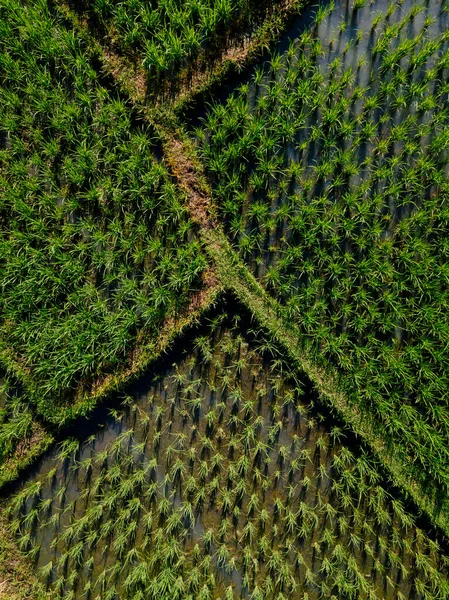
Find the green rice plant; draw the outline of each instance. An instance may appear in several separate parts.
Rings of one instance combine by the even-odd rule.
[[[230,241],[255,274],[262,272],[261,282],[286,309],[280,313],[298,325],[308,351],[324,369],[330,362],[342,375],[342,385],[351,398],[368,413],[411,464],[420,464],[415,476],[435,478],[444,487],[447,483],[446,434],[440,390],[444,390],[447,377],[444,368],[444,335],[435,333],[435,322],[441,332],[446,331],[445,308],[432,312],[431,306],[447,307],[445,289],[447,221],[445,159],[429,151],[435,141],[444,139],[446,96],[432,88],[439,76],[431,66],[446,54],[447,38],[442,21],[434,23],[440,34],[428,35],[429,20],[413,38],[406,33],[411,13],[415,16],[424,8],[420,5],[388,23],[379,15],[372,25],[377,31],[371,54],[380,68],[365,67],[370,89],[358,85],[356,95],[363,107],[361,115],[354,120],[348,100],[354,89],[353,72],[344,70],[342,60],[326,50],[320,63],[314,58],[322,42],[310,43],[320,30],[310,28],[297,41],[296,61],[291,46],[281,62],[277,53],[273,59],[275,75],[262,87],[262,69],[256,72],[254,82],[234,93],[229,101],[209,107],[201,148],[206,168],[215,160],[221,167],[208,172]],[[406,98],[419,97],[422,113],[439,112],[430,124],[419,123]],[[279,200],[283,181],[290,177],[292,163],[298,165],[294,183],[301,191]],[[222,204],[222,193],[232,181],[232,202]],[[289,141],[296,136],[295,159],[286,159]],[[237,106],[241,128],[236,130],[229,124]],[[247,141],[254,133],[260,142],[257,152]],[[413,218],[424,209],[426,226]],[[416,259],[426,264],[416,279]],[[338,150],[338,136],[345,140],[345,154]],[[386,18],[393,18],[398,5],[391,4]],[[315,230],[326,226],[327,235],[315,234]],[[399,121],[392,121],[395,110],[400,112]],[[405,416],[409,408],[415,410],[413,418]],[[305,170],[313,173],[311,178],[300,175]],[[408,325],[401,334],[398,322]],[[248,98],[256,95],[254,108]],[[409,251],[415,260],[403,258]],[[325,185],[325,193],[314,190]],[[406,335],[407,343],[396,341]],[[227,151],[230,144],[239,151]],[[436,376],[439,383],[429,383]]]
[[[1,71],[3,132],[11,137],[12,147],[2,151],[0,171],[2,184],[12,190],[9,201],[2,202],[0,220],[6,234],[2,240],[3,280],[2,336],[18,360],[31,369],[35,383],[30,385],[33,398],[45,413],[51,396],[59,401],[82,381],[89,387],[94,379],[125,360],[139,330],[156,325],[157,330],[167,312],[177,312],[182,304],[180,289],[185,288],[187,298],[205,263],[198,252],[200,246],[190,235],[191,227],[180,199],[165,169],[155,158],[149,132],[140,126],[132,126],[128,108],[100,85],[88,52],[84,53],[83,42],[50,15],[48,8],[38,1],[23,11],[11,1],[2,6],[2,54],[14,68]],[[55,65],[52,74],[34,58],[42,53]],[[25,410],[20,417],[22,430],[29,428],[29,414]],[[20,92],[22,112],[10,99]],[[20,45],[15,33],[19,28],[22,33]],[[34,31],[32,22],[39,22],[39,29]],[[185,260],[190,251],[193,262]],[[188,265],[189,275],[180,264]],[[10,131],[8,122],[17,124]],[[26,137],[31,144],[21,144]]]

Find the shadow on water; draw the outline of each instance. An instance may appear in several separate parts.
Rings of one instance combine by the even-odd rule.
[[[335,461],[343,452],[350,452],[351,460],[363,459],[365,450],[360,440],[348,431],[329,409],[322,407],[310,381],[306,377],[297,382],[274,348],[268,353],[262,332],[246,331],[251,322],[249,314],[229,295],[226,303],[230,310],[211,313],[201,326],[191,331],[164,360],[126,389],[125,399],[117,394],[110,405],[117,412],[111,418],[105,405],[66,431],[80,441],[61,462],[56,447],[24,475],[20,483],[3,490],[3,497],[20,495],[23,483],[41,482],[39,492],[28,499],[22,509],[23,519],[39,509],[40,527],[35,520],[29,531],[40,547],[36,567],[68,563],[78,573],[75,591],[97,580],[121,558],[114,549],[122,534],[120,528],[98,546],[101,527],[118,527],[121,512],[105,512],[114,492],[128,524],[137,518],[129,512],[135,499],[142,501],[147,510],[148,492],[154,485],[152,511],[168,501],[163,523],[176,512],[183,516],[184,550],[189,556],[196,545],[212,560],[219,584],[231,585],[239,598],[248,598],[251,593],[244,581],[259,582],[270,574],[269,564],[261,558],[257,572],[243,562],[243,533],[250,522],[269,531],[283,530],[288,515],[303,511],[303,517],[290,523],[300,532],[294,542],[295,550],[315,573],[321,572],[328,549],[322,555],[315,550],[325,527],[332,526],[339,542],[346,547],[349,543],[348,532],[320,513],[322,503],[331,504],[342,518],[353,522],[352,508],[347,508],[333,484],[339,477]],[[371,533],[363,533],[362,524],[354,520],[351,531],[364,537],[364,543],[375,548],[377,536],[386,534],[385,526],[380,522]],[[212,493],[208,501],[193,500],[202,488],[210,489],[219,480],[219,502]],[[136,519],[136,533],[127,542],[129,549],[139,548],[146,534]],[[398,583],[396,589],[409,598],[412,582],[398,580],[395,569],[388,574]],[[365,510],[368,522],[376,523],[376,513],[366,498],[356,510]],[[116,583],[120,587],[146,551],[124,568]],[[364,572],[370,572],[371,562],[354,550],[354,555]],[[268,451],[265,463],[255,450],[255,441]],[[344,433],[344,445],[331,437],[336,428]],[[186,472],[180,481],[172,472],[176,463]],[[286,533],[272,541],[274,551],[281,548]],[[387,474],[382,486],[396,498],[401,496],[387,484]],[[217,557],[222,547],[236,562]],[[259,511],[248,508],[256,492]],[[304,585],[304,571],[295,574],[299,585]],[[254,521],[262,507],[266,514],[262,522]],[[218,533],[227,518],[229,522],[227,533]],[[231,500],[229,512],[223,508],[227,494]],[[248,443],[236,446],[233,441],[247,437]],[[244,462],[246,454],[254,461],[250,468]],[[425,519],[414,522],[429,531]],[[73,558],[80,543],[82,558]],[[82,566],[89,557],[93,559],[92,567]],[[192,484],[197,489],[193,495],[187,490]],[[205,363],[201,358],[203,352],[210,357]],[[289,553],[288,560],[294,565],[294,555]],[[378,575],[379,583],[386,586],[384,578]],[[376,477],[383,473],[376,464]],[[214,463],[215,457],[222,455],[221,462]],[[385,510],[393,512],[388,500]],[[393,521],[400,532],[402,525]],[[383,597],[392,598],[390,591]],[[359,490],[353,490],[355,500]]]

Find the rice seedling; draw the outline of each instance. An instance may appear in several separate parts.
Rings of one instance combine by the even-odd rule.
[[[410,597],[424,585],[429,598],[440,598],[447,586],[445,556],[440,544],[420,529],[403,501],[390,492],[375,460],[352,441],[350,432],[328,415],[320,415],[309,401],[309,383],[282,374],[286,367],[278,357],[270,358],[263,339],[248,338],[228,320],[209,327],[176,365],[142,395],[141,388],[133,403],[126,400],[119,433],[112,426],[103,430],[105,445],[96,453],[94,437],[76,447],[69,442],[45,461],[41,472],[11,499],[11,519],[18,518],[18,537],[39,568],[43,582],[60,595],[90,593],[102,598],[153,598],[155,594],[183,594],[175,597],[256,597],[270,599],[285,595],[387,598]],[[64,496],[67,506],[74,505],[61,516],[57,500],[46,502],[53,481],[55,498]],[[46,522],[45,530],[54,542],[50,552],[40,543],[44,530],[33,525],[40,519]],[[91,470],[85,505],[77,502],[85,471]],[[201,380],[202,403],[193,405],[189,398]],[[134,418],[137,412],[147,410],[154,416],[144,425]],[[213,363],[200,361],[205,342],[214,357]],[[151,439],[160,432],[157,456]],[[257,380],[257,390],[246,383]],[[165,401],[173,397],[173,410]],[[42,497],[35,505],[26,501]],[[402,572],[400,585],[395,573]]]

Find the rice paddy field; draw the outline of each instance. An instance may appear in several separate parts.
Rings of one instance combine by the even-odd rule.
[[[90,386],[96,378],[129,361],[138,335],[152,336],[167,319],[188,304],[189,293],[199,286],[206,261],[175,182],[163,163],[155,134],[143,123],[118,93],[104,86],[92,63],[94,59],[73,30],[66,30],[54,20],[44,2],[38,2],[19,11],[20,3],[1,6],[2,63],[1,68],[1,119],[2,139],[0,171],[1,198],[0,217],[2,226],[1,253],[2,268],[1,303],[2,335],[5,356],[19,362],[34,396],[40,395],[39,410],[51,413],[53,402],[59,403],[79,385]]]
[[[0,0],[0,600],[441,600],[449,598],[449,151],[449,4],[440,0],[354,0],[325,2],[212,0],[82,0]]]
[[[43,581],[57,598],[96,597],[112,598],[288,598],[293,597],[378,598],[445,598],[448,592],[447,557],[438,540],[422,529],[401,501],[393,497],[377,463],[356,442],[344,426],[322,415],[315,406],[315,396],[307,381],[290,380],[281,359],[266,358],[261,341],[253,341],[223,314],[218,314],[166,372],[137,382],[123,400],[123,408],[114,410],[98,430],[82,441],[68,439],[43,459],[24,485],[14,493],[6,509],[21,548],[33,557]]]

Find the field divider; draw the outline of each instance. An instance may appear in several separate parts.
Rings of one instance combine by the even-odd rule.
[[[298,17],[306,6],[310,5],[310,0],[273,0],[260,8],[265,9],[265,17],[253,28],[249,22],[242,28],[235,30],[235,24],[230,26],[231,32],[226,45],[216,51],[218,56],[211,56],[209,50],[203,49],[191,64],[181,69],[170,78],[165,78],[158,84],[151,83],[149,88],[145,70],[138,60],[118,54],[114,51],[114,45],[105,31],[101,44],[92,32],[89,17],[72,8],[67,0],[49,0],[62,17],[72,22],[93,40],[97,46],[101,46],[102,52],[118,75],[124,75],[122,82],[125,86],[133,79],[137,84],[141,101],[149,100],[153,106],[164,112],[170,111],[174,115],[179,115],[215,86],[219,85],[226,79],[239,74],[257,61],[281,36],[294,19]]]
[[[37,421],[33,423],[30,436],[24,439],[20,440],[13,453],[0,463],[0,489],[5,485],[13,481],[19,477],[20,473],[31,465],[49,449],[55,440],[53,433],[42,423]]]
[[[406,496],[449,538],[449,500],[435,483],[428,478],[422,483],[417,479],[423,477],[394,442],[387,444],[385,436],[368,409],[364,410],[341,390],[341,377],[331,365],[324,368],[317,365],[307,347],[308,343],[297,326],[286,318],[282,306],[266,292],[233,249],[217,219],[211,192],[201,165],[198,160],[192,143],[182,131],[170,136],[168,131],[164,130],[163,148],[168,167],[178,180],[178,185],[186,195],[192,220],[198,223],[201,239],[216,268],[216,274],[224,289],[233,292],[242,304],[247,307],[261,327],[268,332],[275,343],[286,353],[295,369],[306,374],[314,385],[322,402],[333,409],[374,452],[390,477],[393,485],[403,490]]]
[[[3,509],[0,509],[0,600],[50,600],[50,593],[45,591],[44,586],[39,582],[31,564],[25,556],[19,551],[10,529],[6,518],[3,513]]]
[[[445,536],[449,538],[449,500],[436,483],[428,480],[421,482],[416,479],[420,475],[407,458],[402,456],[399,448],[392,443],[387,444],[381,429],[368,410],[364,410],[341,391],[340,376],[330,364],[326,369],[316,364],[307,348],[307,342],[295,324],[287,321],[283,315],[283,310],[279,303],[266,292],[234,251],[221,229],[212,229],[203,231],[203,238],[207,250],[217,266],[217,274],[226,289],[232,290],[240,302],[247,307],[261,328],[267,332],[278,348],[283,350],[292,365],[292,369],[306,374],[314,385],[320,400],[338,414],[376,455],[390,478],[390,483],[403,491],[407,499],[412,501],[418,509],[430,519],[431,523],[441,529]]]

